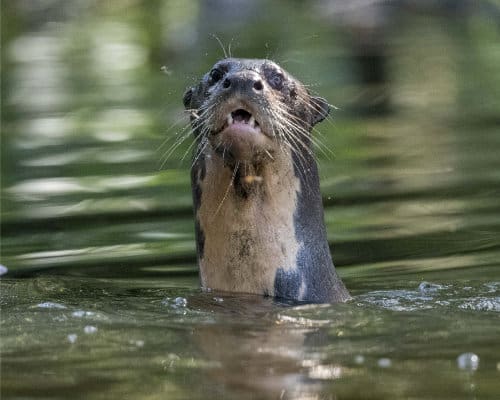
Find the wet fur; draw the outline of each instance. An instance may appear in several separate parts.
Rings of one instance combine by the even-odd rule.
[[[202,287],[226,291],[261,294],[301,301],[316,302],[344,301],[350,297],[334,269],[326,237],[317,168],[312,152],[310,130],[327,115],[328,107],[324,100],[311,96],[300,83],[273,63],[266,60],[225,59],[215,66],[223,65],[229,75],[238,77],[244,85],[247,80],[263,79],[267,88],[260,93],[245,89],[226,93],[206,75],[197,86],[187,91],[184,100],[185,107],[192,112],[192,124],[198,146],[195,152],[192,171],[193,198],[195,209],[197,248]],[[241,160],[231,155],[231,144],[224,143],[216,133],[228,112],[241,104],[258,118],[266,136],[258,146],[253,147],[248,159]],[[285,78],[278,90],[266,84],[270,68],[274,68]],[[245,178],[258,176],[257,181]]]

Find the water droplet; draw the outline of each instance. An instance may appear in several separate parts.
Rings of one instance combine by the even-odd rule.
[[[78,336],[75,334],[70,334],[67,336],[67,340],[71,343],[72,343],[72,344],[76,342]]]
[[[162,306],[163,305],[169,305],[170,299],[169,297],[166,298],[161,301]]]
[[[6,266],[0,264],[0,276],[1,276],[7,273],[8,271],[7,267],[4,267]]]
[[[392,366],[392,362],[391,359],[387,358],[380,358],[377,362],[378,366],[382,368],[388,368]]]
[[[457,359],[457,364],[459,368],[460,369],[470,371],[474,371],[478,369],[479,365],[479,356],[471,352],[466,352],[468,353],[463,353],[458,356]]]
[[[418,288],[420,292],[424,294],[437,292],[438,291],[443,288],[441,285],[424,281],[420,283]]]
[[[94,326],[92,326],[88,325],[84,327],[84,333],[87,334],[93,334],[97,332],[98,328]]]
[[[176,307],[183,308],[187,306],[187,299],[186,299],[182,297],[176,297],[174,300],[174,304]]]

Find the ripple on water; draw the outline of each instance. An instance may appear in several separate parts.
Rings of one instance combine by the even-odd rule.
[[[423,295],[420,291],[410,290],[392,290],[390,291],[376,291],[368,293],[369,294],[359,296],[359,299],[367,303],[375,305],[394,311],[413,311],[433,308],[433,304],[434,296],[427,294]]]
[[[68,308],[64,305],[59,303],[53,302],[44,302],[40,303],[35,306],[34,307],[46,309],[64,309]]]
[[[75,310],[77,311],[73,311],[71,315],[76,318],[78,318],[91,317],[95,315],[95,313],[91,311],[79,310]]]
[[[168,297],[161,301],[161,305],[165,305],[175,309],[184,308],[186,308],[188,303],[187,299],[183,297],[177,297],[173,299],[172,299]]]
[[[500,297],[491,295],[496,292],[499,286],[497,282],[493,282],[482,285],[479,287],[459,285],[445,285],[427,282],[421,282],[416,290],[404,289],[399,290],[377,291],[370,292],[366,294],[358,296],[362,303],[367,303],[394,311],[414,311],[430,309],[435,309],[441,307],[452,307],[465,310],[482,311],[489,311],[500,312]]]
[[[419,284],[418,288],[420,292],[420,293],[424,294],[431,293],[435,293],[442,289],[444,289],[444,286],[439,284],[424,281]]]
[[[487,282],[489,283],[485,283],[484,286],[490,294],[491,293],[495,293],[500,292],[500,282]]]
[[[500,297],[492,298],[479,297],[475,298],[468,299],[458,306],[459,308],[468,310],[479,311],[493,311],[500,312]]]

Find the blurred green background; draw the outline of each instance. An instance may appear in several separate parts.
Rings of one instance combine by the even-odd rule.
[[[330,121],[320,125],[318,139],[334,153],[317,151],[328,227],[336,265],[372,268],[378,263],[399,261],[400,268],[418,268],[420,259],[437,258],[431,268],[442,267],[442,257],[468,253],[480,259],[453,258],[445,267],[474,266],[499,248],[500,140],[500,59],[498,2],[429,2],[405,1],[352,3],[337,1],[107,1],[45,1],[2,2],[2,211],[1,261],[12,272],[28,272],[48,268],[80,268],[100,274],[113,274],[113,267],[127,265],[130,275],[151,267],[168,267],[170,271],[196,273],[189,175],[191,138],[166,157],[178,137],[185,132],[188,121],[181,104],[182,93],[223,56],[221,44],[236,57],[272,58],[338,108]]]

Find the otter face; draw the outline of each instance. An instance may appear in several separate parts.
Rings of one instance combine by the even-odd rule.
[[[186,109],[190,111],[194,133],[200,143],[210,145],[214,153],[222,157],[227,164],[232,165],[236,163],[259,164],[272,161],[274,153],[287,148],[297,151],[308,151],[310,144],[309,136],[312,126],[324,119],[329,113],[329,104],[322,98],[311,96],[302,84],[272,61],[266,60],[240,59],[228,58],[216,63],[213,67],[202,79],[198,85],[187,90],[183,99]]]

